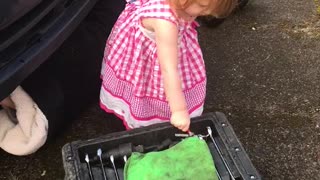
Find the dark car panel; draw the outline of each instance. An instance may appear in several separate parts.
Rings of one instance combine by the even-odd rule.
[[[39,4],[42,0],[1,0],[0,3],[0,30],[4,29],[5,28],[30,11]]]
[[[0,32],[0,59],[0,99],[4,98],[11,92],[30,74],[52,54],[73,31],[93,7],[97,0],[71,0],[67,1],[63,0],[53,0],[51,1],[44,1],[28,14],[31,20],[25,20],[26,24],[18,23],[20,20],[17,21],[10,26]],[[42,6],[44,9],[37,11]],[[35,14],[32,19],[32,13],[36,13]],[[49,4],[42,4],[45,2]],[[27,16],[22,18],[28,18]]]

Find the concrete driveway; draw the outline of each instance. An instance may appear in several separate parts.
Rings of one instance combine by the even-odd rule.
[[[316,0],[301,1],[297,0],[288,1],[280,0],[251,0],[250,4],[242,11],[229,18],[218,28],[211,29],[204,27],[199,28],[200,40],[207,66],[208,80],[207,100],[205,112],[220,111],[226,114],[236,133],[246,150],[254,165],[265,179],[293,179],[320,180],[320,141],[319,137],[320,129],[320,3]],[[61,148],[65,143],[80,139],[84,140],[123,129],[120,122],[114,116],[104,114],[95,103],[89,108],[75,121],[71,127],[56,140],[47,144],[36,153],[27,157],[15,157],[0,151],[0,179],[63,179],[64,171],[62,164]]]
[[[272,0],[266,1],[254,0],[241,12],[231,18],[218,28],[213,30],[202,28],[200,32],[200,38],[207,64],[209,81],[207,104],[207,111],[219,110],[227,114],[230,121],[256,167],[266,179],[320,179],[320,147],[319,143],[320,103],[320,18],[319,5],[312,1],[284,1]]]

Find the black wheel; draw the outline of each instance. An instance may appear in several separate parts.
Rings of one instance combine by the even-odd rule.
[[[238,8],[241,9],[242,9],[248,4],[249,0],[239,0],[238,3]]]
[[[218,27],[224,20],[223,18],[219,19],[212,16],[200,16],[202,17],[198,17],[197,20],[200,24],[210,28]]]
[[[205,25],[206,27],[213,28],[218,27],[223,22],[225,18],[216,18],[213,16],[201,16],[203,17],[198,17],[197,20],[201,25]],[[235,11],[237,11],[237,10],[242,9],[246,6],[249,1],[250,0],[238,0],[238,4],[236,9]]]

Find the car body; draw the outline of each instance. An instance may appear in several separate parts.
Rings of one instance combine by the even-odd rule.
[[[62,43],[73,31],[86,16],[93,7],[97,0],[30,0],[25,3],[17,1],[4,0],[0,2],[2,9],[9,9],[6,13],[2,11],[1,19],[2,19],[0,30],[0,99],[4,98],[14,90],[18,85],[44,62],[48,59],[48,58]]]

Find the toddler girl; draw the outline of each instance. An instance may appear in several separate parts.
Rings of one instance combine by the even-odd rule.
[[[235,6],[236,0],[131,0],[127,4],[114,26],[112,31],[107,41],[101,70],[102,86],[100,93],[100,107],[106,111],[114,113],[123,120],[125,126],[129,129],[164,122],[170,120],[171,124],[183,131],[188,131],[190,123],[190,118],[201,115],[203,110],[206,91],[206,76],[205,67],[201,50],[198,43],[195,18],[198,16],[211,14],[217,17],[224,17],[230,14]]]

